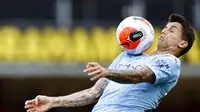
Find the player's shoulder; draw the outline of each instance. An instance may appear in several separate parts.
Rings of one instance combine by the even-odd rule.
[[[155,55],[149,56],[150,58],[155,59],[162,59],[169,60],[180,61],[180,59],[171,54],[163,54],[159,55]]]
[[[160,54],[162,55],[157,55],[149,56],[150,59],[149,60],[158,64],[159,63],[165,63],[169,64],[173,66],[179,66],[180,68],[181,61],[180,63],[180,59],[171,54]]]
[[[124,56],[128,54],[124,51],[120,53],[119,56]]]

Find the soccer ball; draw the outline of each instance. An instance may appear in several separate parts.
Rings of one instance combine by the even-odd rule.
[[[146,20],[145,18],[137,16],[131,16],[126,18],[118,25],[116,33],[116,37],[121,48],[125,51],[130,54],[134,54],[135,55],[140,54],[144,52],[150,47],[154,40],[154,29],[151,24],[151,23]]]

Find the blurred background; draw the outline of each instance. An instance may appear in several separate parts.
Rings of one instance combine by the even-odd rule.
[[[196,40],[193,47],[187,55],[181,57],[182,63],[181,77],[177,85],[161,103],[157,110],[152,112],[195,112],[199,111],[200,99],[200,44],[200,37],[198,36],[200,29],[200,0],[1,0],[0,3],[0,112],[25,112],[24,103],[26,100],[35,98],[38,94],[56,96],[66,95],[92,86],[95,82],[91,82],[87,76],[82,72],[85,66],[88,61],[96,61],[107,67],[121,51],[117,43],[115,36],[115,31],[117,26],[125,17],[133,15],[136,16],[142,16],[149,20],[155,28],[156,34],[155,41],[150,49],[145,53],[150,53],[156,49],[157,40],[161,30],[167,22],[168,16],[172,13],[178,13],[183,15],[195,26]],[[75,108],[58,108],[50,110],[49,112],[90,112],[93,106],[92,105]]]

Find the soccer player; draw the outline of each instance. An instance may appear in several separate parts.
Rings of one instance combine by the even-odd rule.
[[[180,72],[180,60],[177,58],[188,52],[190,48],[191,48],[195,38],[194,33],[192,28],[184,17],[180,15],[176,14],[171,14],[168,19],[168,22],[162,31],[159,39],[158,46],[157,50],[148,56],[144,54],[138,56],[134,56],[123,52],[115,59],[108,69],[101,66],[95,62],[89,62],[86,67],[84,71],[89,75],[91,80],[98,80],[93,87],[70,95],[55,97],[44,96],[38,95],[35,99],[26,101],[25,106],[28,112],[44,112],[52,108],[57,107],[74,107],[97,103],[93,108],[92,112],[145,112],[150,111],[158,106],[159,102],[176,84],[178,80]]]

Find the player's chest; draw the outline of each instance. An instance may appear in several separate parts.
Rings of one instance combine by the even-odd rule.
[[[137,69],[142,68],[143,65],[144,67],[145,63],[145,58],[143,57],[133,57],[135,58],[125,57],[127,58],[122,58],[117,65],[115,69],[121,70],[132,69]]]

